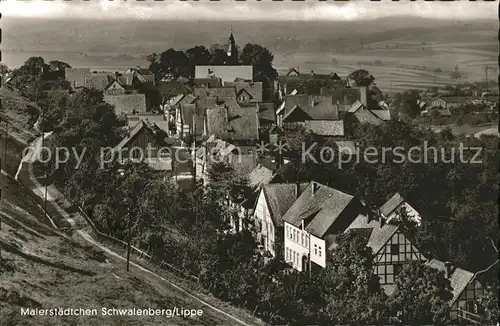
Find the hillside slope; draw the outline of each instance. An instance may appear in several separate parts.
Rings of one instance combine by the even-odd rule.
[[[123,261],[91,246],[81,239],[71,238],[49,227],[40,208],[34,204],[14,181],[0,174],[0,183],[3,195],[0,210],[2,225],[0,232],[1,257],[0,270],[0,325],[122,325],[235,325],[234,321],[203,306],[202,304],[157,278],[147,274],[134,267],[127,274]],[[169,309],[203,309],[203,315],[199,318],[190,318],[158,316],[101,316],[102,307],[106,308]],[[82,308],[97,309],[98,316],[40,317],[21,316],[21,308]]]

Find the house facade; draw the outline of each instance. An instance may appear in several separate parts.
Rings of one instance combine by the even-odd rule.
[[[458,108],[465,105],[470,102],[470,98],[466,97],[440,97],[436,99],[434,99],[431,103],[431,105],[436,107],[440,107],[445,109]]]
[[[256,240],[264,251],[268,253],[271,257],[277,257],[284,258],[284,253],[283,246],[284,242],[283,221],[283,216],[293,203],[309,184],[297,184],[275,183],[273,184],[263,185],[260,189],[255,206],[253,219],[254,223],[253,233]]]
[[[302,271],[326,267],[326,257],[329,249],[334,243],[335,236],[343,232],[363,210],[362,204],[353,196],[314,181],[313,180],[284,215],[285,261],[297,270]]]
[[[395,289],[395,283],[398,275],[401,271],[405,262],[412,260],[426,261],[426,259],[409,239],[405,235],[397,225],[389,224],[384,216],[380,215],[371,217],[369,214],[360,214],[345,231],[348,232],[359,232],[366,237],[366,246],[371,248],[374,255],[374,274],[378,276],[381,285],[387,295],[391,295]]]

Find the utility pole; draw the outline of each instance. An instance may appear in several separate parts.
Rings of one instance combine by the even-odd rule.
[[[129,272],[130,268],[130,260],[131,246],[132,228],[132,218],[130,212],[127,214],[128,222],[128,230],[127,249],[127,256],[126,271]]]
[[[489,66],[486,66],[485,69],[485,83],[486,93],[488,90],[488,69],[490,69],[494,70],[494,68]]]

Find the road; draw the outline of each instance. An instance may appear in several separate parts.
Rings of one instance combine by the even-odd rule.
[[[184,295],[189,297],[200,304],[216,313],[231,320],[233,324],[248,326],[252,325],[212,305],[174,283],[164,278],[156,273],[133,262],[129,262],[132,266],[147,274],[156,278],[162,282],[164,286],[170,287],[173,293],[180,292]],[[53,205],[64,218],[68,224],[74,228],[78,227],[80,228],[74,231],[81,236],[88,243],[99,248],[107,253],[107,254],[124,261],[127,261],[124,257],[94,239],[87,233],[83,227],[77,225],[68,212],[65,211],[59,204],[56,199],[59,195],[50,196]],[[39,152],[41,147],[41,136],[31,143],[32,151],[28,152],[21,162],[18,171],[20,171],[23,163],[32,163]],[[37,190],[45,188],[36,179],[30,166],[29,169],[31,181],[35,184]],[[43,192],[35,191],[34,193],[43,199]],[[52,219],[51,220],[51,224],[56,225]],[[2,174],[7,174],[3,171],[2,169]],[[54,191],[59,192],[55,188]]]

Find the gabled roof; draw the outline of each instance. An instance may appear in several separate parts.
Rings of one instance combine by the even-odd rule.
[[[305,129],[310,130],[314,134],[320,136],[344,136],[344,125],[343,120],[307,120],[304,125]]]
[[[366,246],[372,248],[373,254],[377,254],[383,247],[387,242],[396,232],[399,228],[398,226],[390,224],[385,223],[382,227],[378,219],[369,219],[368,216],[360,214],[356,218],[348,227],[345,232],[352,230],[361,230],[359,229],[369,230],[369,237]]]
[[[115,151],[119,151],[122,149],[140,133],[143,132],[149,133],[150,135],[155,136],[154,132],[153,131],[147,124],[144,120],[142,120],[133,128],[132,128],[126,137],[121,140],[119,144],[115,146],[113,150]]]
[[[214,135],[219,138],[226,140],[259,140],[258,125],[259,127],[258,119],[257,108],[217,107],[207,109],[206,113],[207,119],[207,129],[209,135]]]
[[[277,112],[277,114],[282,114],[285,116],[289,116],[292,111],[298,108],[307,115],[308,119],[304,120],[339,120],[339,113],[337,105],[333,103],[333,99],[332,96],[308,95],[286,95],[284,98],[284,102]]]
[[[346,111],[350,113],[354,113],[356,112],[360,109],[363,108],[363,104],[358,100],[356,100],[350,107],[348,111]]]
[[[276,122],[276,113],[274,109],[274,104],[272,103],[257,103],[259,118],[262,122],[267,123],[271,123]]]
[[[275,171],[261,164],[258,164],[254,169],[249,175],[249,186],[253,188],[257,188],[263,185],[269,184],[272,181],[276,175]]]
[[[195,87],[210,87],[208,88],[222,87],[222,80],[219,78],[194,78],[191,83]]]
[[[300,74],[298,70],[294,68],[292,68],[287,72],[286,76],[294,75],[299,76],[300,76]]]
[[[240,96],[241,92],[246,92],[251,98],[251,102],[263,102],[263,82],[241,81],[237,82],[225,82],[224,85],[226,87],[235,87],[236,89],[237,96]]]
[[[387,121],[391,120],[390,110],[370,110],[372,114],[373,114],[383,121]]]
[[[381,119],[370,110],[366,109],[360,109],[362,110],[358,110],[353,114],[360,123],[369,123],[375,125],[379,125],[381,124],[385,121]]]
[[[236,98],[236,88],[234,87],[217,87],[213,88],[199,87],[195,87],[193,91],[194,91],[194,96],[201,98],[204,97],[219,97]]]
[[[221,78],[223,83],[228,82],[232,82],[239,78],[246,80],[253,80],[253,66],[242,66],[244,65],[234,66],[223,65],[219,66],[195,66],[195,78],[207,78],[216,77]]]
[[[117,115],[124,114],[133,114],[134,111],[138,113],[142,112],[146,112],[146,99],[144,94],[122,94],[118,95],[104,94],[104,101],[109,104],[115,106],[115,112]]]
[[[279,183],[277,184],[270,184],[262,186],[262,190],[266,199],[270,213],[274,223],[274,227],[282,227],[284,223],[282,218],[295,201],[303,192],[307,188],[308,184],[306,183],[302,183],[298,185],[293,183]]]
[[[465,289],[470,282],[473,281],[475,274],[469,271],[456,267],[453,271],[449,279],[452,290],[453,297],[449,304],[453,305]],[[433,259],[425,263],[429,266],[433,268],[444,272],[446,277],[446,263],[437,259]]]
[[[94,75],[96,74],[84,77],[84,84],[83,86],[90,89],[92,88],[101,91],[105,89],[109,84],[112,80],[112,76],[108,75]]]
[[[161,81],[156,83],[156,86],[160,94],[163,98],[167,98],[181,94],[186,94],[191,93],[191,89],[188,88],[184,83],[177,81],[173,81],[165,82]]]
[[[395,193],[388,201],[384,203],[380,209],[380,210],[383,215],[383,216],[387,217],[397,209],[404,203],[404,199],[399,193]]]
[[[305,230],[318,238],[322,238],[328,230],[331,227],[353,199],[354,196],[346,194],[340,191],[312,181],[304,191],[285,214],[283,220],[297,227],[301,227],[302,221],[312,218],[310,222],[305,226]],[[313,187],[317,187],[316,191],[313,194]]]

